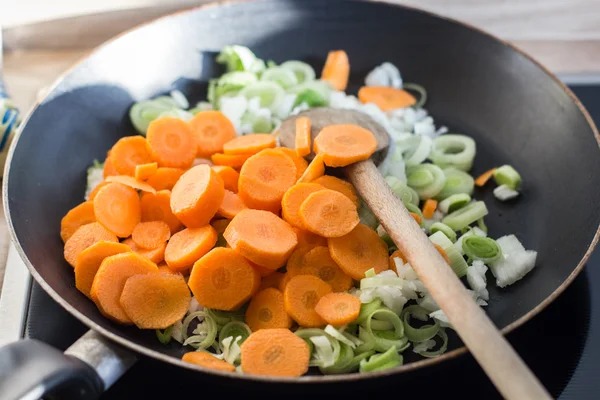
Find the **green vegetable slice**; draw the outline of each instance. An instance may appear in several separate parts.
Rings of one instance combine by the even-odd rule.
[[[456,248],[451,241],[442,231],[438,231],[429,236],[429,239],[434,243],[438,245],[445,251],[448,258],[450,262],[450,266],[459,278],[465,275],[467,271],[468,265],[461,254]]]
[[[412,305],[404,309],[401,316],[404,324],[405,334],[408,339],[413,342],[422,342],[430,339],[434,337],[440,329],[440,325],[438,321],[434,319],[434,325],[428,325],[417,328],[413,327],[410,323],[411,318],[414,317],[423,321],[423,317],[428,320],[428,312],[423,307],[416,305]]]
[[[466,171],[470,170],[472,166],[476,151],[476,145],[474,140],[467,136],[459,134],[446,134],[438,137],[434,140],[431,152],[429,157],[433,163],[443,168],[451,167],[455,167],[461,170]]]
[[[362,373],[369,372],[380,371],[396,367],[397,366],[402,365],[403,361],[402,355],[398,354],[396,347],[392,346],[385,352],[381,354],[375,354],[369,357],[369,359],[363,359],[360,363],[359,371]]]
[[[167,344],[171,341],[172,337],[172,335],[173,325],[170,326],[163,330],[157,329],[156,331],[156,335],[158,339],[161,343],[166,345]]]
[[[244,342],[248,338],[252,332],[250,328],[244,323],[240,321],[231,321],[222,327],[219,333],[219,342],[222,342],[225,338],[230,337],[236,338],[241,336],[240,344]]]
[[[308,64],[304,62],[295,60],[291,60],[285,62],[280,65],[281,68],[287,69],[293,72],[296,76],[299,85],[300,84],[315,80],[316,74],[314,69]]]
[[[520,175],[512,166],[508,165],[504,165],[494,170],[494,179],[498,185],[505,185],[514,190],[519,190],[522,180]]]
[[[434,351],[429,351],[425,350],[417,351],[415,349],[415,353],[427,358],[433,358],[438,356],[446,352],[448,343],[448,337],[446,333],[444,328],[440,328],[436,334],[436,336],[442,340],[442,344],[438,350]]]
[[[416,191],[408,186],[402,181],[395,177],[390,175],[385,177],[385,180],[388,184],[396,196],[402,200],[404,204],[410,203],[418,207],[419,201],[419,196]]]
[[[449,196],[443,200],[438,203],[438,209],[442,212],[446,214],[454,211],[458,209],[463,207],[471,202],[471,196],[465,193],[455,194]]]
[[[407,177],[407,182],[408,186],[414,189],[422,200],[433,198],[443,189],[446,181],[446,177],[442,169],[436,165],[432,164],[421,164],[415,166],[407,167],[406,171]]]
[[[436,195],[436,199],[441,200],[448,198],[450,196],[458,194],[463,194],[472,195],[474,188],[474,180],[472,176],[465,172],[453,167],[443,169],[446,179],[445,185],[442,190]]]
[[[250,84],[242,89],[239,93],[249,99],[257,97],[260,99],[260,104],[261,108],[267,108],[274,112],[281,104],[285,95],[283,88],[274,82],[263,81]]]
[[[403,158],[407,167],[410,166],[414,166],[423,163],[428,157],[432,147],[432,141],[428,136],[412,135],[396,141],[397,148],[401,149]]]
[[[488,263],[496,261],[502,257],[502,251],[496,241],[488,237],[481,237],[474,234],[463,239],[462,246],[464,252],[471,260],[480,260],[487,264]]]
[[[449,214],[440,221],[447,225],[455,231],[459,231],[487,215],[488,213],[487,207],[483,201],[475,201]]]
[[[291,70],[286,68],[280,67],[272,67],[262,72],[260,79],[262,81],[271,81],[279,84],[282,88],[286,89],[290,87],[294,86],[298,84],[298,80],[296,74]]]
[[[430,231],[432,234],[438,232],[438,231],[443,233],[452,243],[456,242],[457,238],[457,233],[453,230],[447,225],[441,222],[434,222],[430,227]]]

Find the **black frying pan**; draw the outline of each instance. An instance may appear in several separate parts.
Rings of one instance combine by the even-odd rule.
[[[93,397],[111,384],[133,361],[135,352],[229,383],[256,385],[269,382],[287,385],[348,384],[387,377],[433,365],[466,352],[456,338],[451,351],[439,358],[409,363],[399,368],[369,375],[309,376],[291,380],[219,373],[180,362],[181,346],[162,346],[151,332],[117,325],[102,317],[92,302],[75,289],[72,268],[63,260],[63,246],[59,234],[60,218],[83,199],[87,167],[94,158],[101,159],[118,138],[135,133],[127,114],[132,103],[177,87],[194,101],[204,97],[207,80],[220,72],[214,64],[214,53],[225,45],[235,43],[249,46],[262,58],[275,60],[304,59],[320,70],[329,49],[346,49],[352,64],[351,91],[356,90],[369,70],[387,60],[398,66],[406,80],[425,85],[430,95],[427,108],[438,122],[475,138],[478,148],[473,174],[510,162],[524,177],[523,195],[512,204],[495,201],[490,190],[477,190],[476,196],[485,199],[491,214],[485,219],[494,237],[514,232],[526,247],[539,251],[537,266],[525,279],[502,291],[489,284],[491,301],[486,311],[505,334],[526,322],[559,295],[582,268],[598,238],[600,218],[600,155],[597,131],[581,103],[559,80],[520,51],[476,29],[416,10],[382,3],[308,0],[284,1],[267,0],[247,3],[224,2],[163,18],[130,32],[100,47],[65,74],[26,119],[20,135],[13,143],[4,179],[4,204],[11,232],[18,250],[37,282],[62,306],[93,330],[72,346],[68,353],[84,359],[85,363],[28,340],[7,346],[0,354],[0,398],[9,399],[32,390],[81,389]]]

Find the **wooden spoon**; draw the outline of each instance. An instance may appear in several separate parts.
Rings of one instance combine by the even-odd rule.
[[[435,301],[445,313],[458,334],[499,391],[505,398],[518,400],[531,399],[551,399],[549,394],[481,308],[473,300],[462,283],[432,244],[426,235],[408,212],[403,203],[391,190],[376,167],[374,161],[381,162],[389,144],[389,137],[384,128],[367,115],[358,111],[323,108],[315,108],[303,112],[284,121],[280,128],[279,138],[282,146],[295,149],[295,121],[298,117],[305,116],[311,120],[313,141],[323,127],[333,124],[356,124],[370,130],[376,136],[379,145],[376,153],[372,159],[355,163],[344,168],[345,174],[406,258]],[[314,157],[314,153],[310,153],[309,158]]]

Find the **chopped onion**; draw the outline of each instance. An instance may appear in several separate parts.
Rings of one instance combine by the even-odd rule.
[[[472,290],[476,293],[478,297],[484,300],[489,300],[489,293],[486,287],[487,283],[486,277],[485,275],[488,269],[485,265],[483,261],[479,260],[474,260],[471,266],[467,267],[467,273],[466,275],[467,281]]]
[[[511,189],[508,185],[504,184],[502,184],[494,189],[493,192],[494,195],[498,200],[505,201],[518,197],[519,193],[518,191]]]
[[[399,71],[397,67],[391,63],[385,62],[380,65],[376,67],[371,71],[367,75],[365,79],[365,86],[383,86],[397,88],[402,88],[402,79]]]
[[[503,255],[500,259],[489,264],[491,270],[496,279],[497,286],[504,287],[512,284],[521,279],[535,267],[538,252],[525,249],[515,235],[508,235],[500,238],[496,241],[502,251]]]

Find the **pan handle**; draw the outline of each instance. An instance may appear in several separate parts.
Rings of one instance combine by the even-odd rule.
[[[30,399],[38,399],[51,394],[61,399],[96,399],[115,382],[136,362],[137,358],[133,353],[109,341],[91,329],[63,353],[56,349],[38,340],[28,339],[18,341],[0,348],[0,399],[5,400]]]

